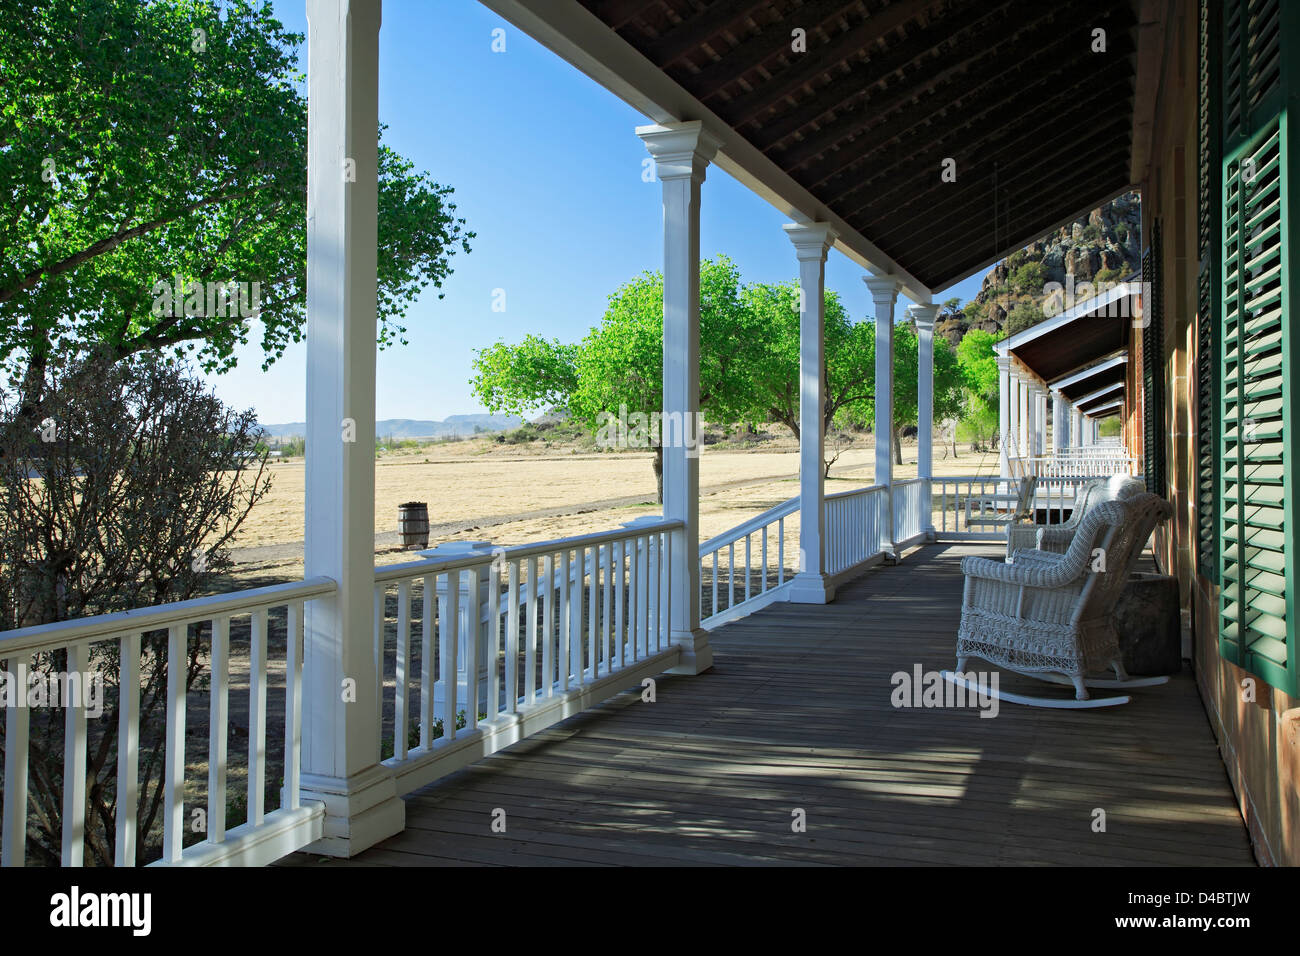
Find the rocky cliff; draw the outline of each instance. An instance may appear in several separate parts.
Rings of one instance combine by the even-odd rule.
[[[1118,281],[1141,269],[1141,208],[1138,193],[1127,193],[1005,258],[986,273],[979,293],[960,310],[947,306],[936,320],[936,332],[956,345],[969,328],[980,328],[998,335],[1029,327],[1042,319],[1046,283],[1066,284],[1066,275],[1073,275],[1075,283]]]

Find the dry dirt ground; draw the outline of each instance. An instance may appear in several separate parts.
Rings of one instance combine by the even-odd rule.
[[[623,522],[662,511],[655,503],[655,482],[649,453],[579,453],[576,449],[540,442],[527,446],[504,446],[487,438],[425,446],[417,450],[382,456],[376,463],[375,519],[377,564],[409,560],[412,554],[402,549],[397,531],[398,505],[411,500],[428,502],[431,547],[443,541],[474,539],[505,545],[541,541],[614,528]],[[701,540],[720,533],[798,493],[798,444],[788,437],[749,448],[705,448],[700,456]],[[302,578],[304,471],[302,458],[274,463],[271,492],[254,508],[236,544],[232,585],[246,587]],[[873,483],[875,446],[869,439],[843,447],[827,482],[828,494]],[[973,453],[961,443],[957,455],[938,445],[934,446],[935,475],[993,475],[997,455]],[[901,479],[916,475],[916,443],[903,442],[903,465],[894,468]]]

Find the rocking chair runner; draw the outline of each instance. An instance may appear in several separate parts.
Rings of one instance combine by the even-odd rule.
[[[1088,509],[1063,556],[1033,551],[1020,551],[1014,565],[976,556],[963,559],[962,568],[966,578],[957,644],[957,675],[964,673],[968,657],[976,657],[1008,669],[1058,683],[1060,674],[1075,686],[1077,701],[1088,701],[1086,674],[1113,666],[1118,682],[1091,682],[1095,686],[1123,686],[1128,679],[1123,667],[1111,613],[1153,527],[1173,514],[1171,506],[1160,497],[1143,492],[1127,499],[1103,502]],[[1048,698],[1019,698],[1022,702],[1058,706],[1062,703]],[[1093,705],[1128,701],[1126,697],[1097,701]],[[1132,682],[1133,687],[1157,681]]]

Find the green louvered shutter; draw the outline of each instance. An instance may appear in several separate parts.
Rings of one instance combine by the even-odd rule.
[[[1203,576],[1218,580],[1218,365],[1215,304],[1218,290],[1218,256],[1214,254],[1217,243],[1219,198],[1217,43],[1219,34],[1218,1],[1201,0],[1199,14],[1198,153],[1198,275],[1196,389],[1197,440],[1196,509],[1198,569]]]
[[[1149,292],[1150,302],[1144,302],[1145,324],[1142,336],[1144,391],[1144,423],[1145,453],[1144,472],[1147,491],[1164,497],[1167,491],[1165,477],[1164,366],[1163,331],[1163,291],[1161,277],[1162,246],[1160,219],[1153,221],[1151,243],[1143,259],[1142,270],[1143,290]]]
[[[1222,170],[1220,387],[1221,391],[1221,610],[1220,649],[1223,656],[1294,696],[1297,692],[1296,589],[1295,543],[1298,525],[1295,513],[1297,400],[1300,396],[1295,379],[1298,324],[1293,278],[1297,267],[1296,245],[1289,236],[1295,168],[1287,107],[1294,105],[1290,96],[1283,98],[1283,17],[1296,15],[1277,2],[1238,0],[1225,8],[1223,71],[1224,144]]]

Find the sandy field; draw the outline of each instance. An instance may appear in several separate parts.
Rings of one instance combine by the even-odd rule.
[[[639,516],[662,513],[655,501],[655,484],[650,453],[580,454],[573,449],[539,442],[526,446],[501,445],[489,439],[475,439],[382,456],[376,463],[376,562],[382,564],[411,559],[411,553],[401,549],[397,533],[398,505],[411,500],[428,502],[431,547],[443,541],[474,539],[506,545],[551,539],[609,529]],[[700,455],[701,535],[705,540],[797,494],[798,445],[790,438],[765,442],[751,449],[706,447]],[[302,577],[304,470],[301,458],[273,463],[271,492],[253,509],[233,552],[236,563],[235,581],[243,587]],[[869,439],[844,447],[827,480],[828,494],[870,485],[874,474],[874,446]],[[959,443],[957,458],[936,445],[933,464],[936,475],[992,475],[996,472],[997,455],[971,453],[968,446]],[[903,466],[894,466],[897,477],[915,477],[917,448],[915,442],[903,442]]]

